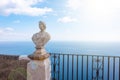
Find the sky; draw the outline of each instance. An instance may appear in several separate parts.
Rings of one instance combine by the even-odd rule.
[[[45,22],[47,27],[46,31],[51,34],[51,40],[56,41],[108,41],[106,42],[112,41],[116,42],[120,41],[120,0],[1,0],[0,3],[0,41],[31,41],[31,38],[34,33],[39,32],[38,23],[39,21],[43,21]]]

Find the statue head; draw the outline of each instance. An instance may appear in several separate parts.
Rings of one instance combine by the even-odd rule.
[[[44,31],[46,28],[46,24],[42,21],[39,22],[39,27],[41,31]]]

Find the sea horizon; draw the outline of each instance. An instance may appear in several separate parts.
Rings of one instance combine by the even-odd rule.
[[[79,54],[94,55],[101,55],[105,56],[103,55],[112,56],[120,56],[120,51],[119,46],[120,48],[120,42],[95,42],[81,41],[77,42],[79,41],[51,41],[47,43],[45,47],[46,51],[50,53],[56,53],[71,54]],[[35,46],[33,42],[31,41],[0,41],[0,54],[13,55],[28,55],[33,53],[35,49]]]

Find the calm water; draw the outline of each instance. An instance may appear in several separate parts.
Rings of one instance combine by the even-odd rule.
[[[116,56],[120,56],[120,43],[110,43],[98,42],[100,43],[94,42],[49,42],[45,47],[48,52],[53,53],[62,53],[69,54],[67,53],[72,54],[86,54],[95,55],[93,54],[98,55],[107,55]],[[31,42],[0,42],[0,54],[17,55],[28,55],[33,53],[35,49],[35,45]],[[88,64],[89,66],[88,65],[89,73],[88,71],[89,80],[92,80],[92,76],[91,75],[92,69],[91,65],[92,61],[91,60],[93,59],[89,60]],[[65,70],[64,72],[65,76],[64,74],[64,79],[68,78],[67,77],[67,63],[69,63],[65,60],[67,60],[67,55],[65,58],[64,66],[64,70]],[[72,80],[72,74],[71,76],[72,68],[72,58],[70,58],[69,65],[69,80]],[[107,76],[107,72],[108,68],[107,70],[108,64],[107,66],[108,62],[106,57],[106,60],[104,62],[104,76]],[[112,66],[113,62],[113,58],[112,61],[110,63],[110,79],[112,80],[112,77],[114,76],[111,76],[113,72],[113,66],[112,68],[113,64]],[[116,64],[115,68],[115,72],[116,70],[115,74],[118,74],[119,67],[118,64],[119,62],[116,58],[115,66]],[[85,74],[86,70],[86,61],[84,61],[84,72],[83,76],[84,80],[86,80]],[[79,64],[77,65],[79,65],[78,72],[82,72],[81,71],[81,57],[79,60]],[[62,73],[63,67],[61,67],[60,68],[60,76],[62,76]],[[76,66],[74,66],[74,76],[76,72],[77,71]],[[115,78],[115,80],[118,80],[119,79],[119,75],[116,75]],[[62,59],[63,61],[62,56],[60,60],[60,65],[62,66]],[[74,61],[74,65],[76,65],[76,58]],[[104,80],[108,79],[106,78],[108,77],[104,77]],[[62,80],[62,77],[60,77],[60,80]],[[74,77],[74,80],[76,80],[76,77]],[[77,77],[79,78],[82,76]],[[81,75],[80,73],[78,74]]]
[[[100,43],[94,42],[59,42],[55,41],[57,42],[51,42],[47,43],[46,47],[45,45],[47,51],[49,52],[58,53],[64,53],[69,54],[67,53],[73,54],[77,53],[78,54],[88,54],[93,55],[95,54],[100,55],[98,54],[103,55],[115,55],[120,56],[120,43],[110,43],[98,42]],[[28,55],[34,52],[35,48],[34,49],[35,45],[31,42],[0,42],[0,54],[4,54],[17,55]]]

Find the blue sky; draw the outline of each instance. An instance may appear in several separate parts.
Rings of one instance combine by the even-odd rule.
[[[47,26],[47,30],[46,31],[50,33],[52,38],[51,40],[64,41],[120,41],[120,4],[119,6],[120,2],[119,0],[51,0],[53,1],[47,0],[2,0],[0,4],[0,41],[31,41],[31,38],[33,34],[39,31],[38,24],[39,21],[41,20],[45,22]]]

